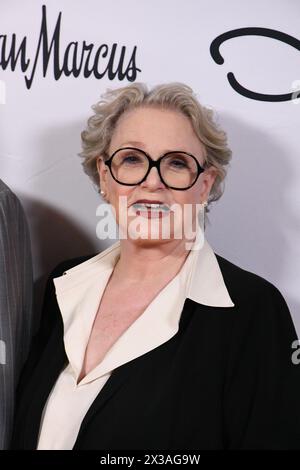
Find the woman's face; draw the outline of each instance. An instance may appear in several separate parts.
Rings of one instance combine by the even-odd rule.
[[[161,234],[169,232],[169,239],[174,238],[174,234],[178,227],[178,223],[182,228],[182,233],[185,233],[183,225],[184,221],[183,213],[188,206],[193,212],[193,220],[195,220],[196,206],[207,200],[215,178],[215,168],[209,168],[204,171],[193,186],[186,190],[176,190],[168,188],[161,180],[156,168],[152,168],[145,181],[134,186],[128,186],[120,184],[114,180],[108,168],[100,157],[97,162],[101,188],[106,194],[106,199],[114,208],[117,225],[126,230],[127,236],[132,237],[127,230],[129,226],[136,228],[144,239],[156,239],[156,242],[166,237]],[[188,118],[178,111],[149,107],[142,107],[125,112],[119,119],[113,134],[108,151],[109,156],[117,150],[123,147],[136,147],[148,153],[152,159],[156,160],[166,152],[180,150],[194,155],[202,167],[205,153],[204,147],[197,137]],[[134,203],[139,200],[159,201],[170,207],[177,207],[176,215],[173,211],[163,213],[162,217],[147,211],[136,211]],[[120,210],[119,204],[120,196],[126,196],[126,207]],[[124,228],[125,219],[128,225]],[[178,218],[180,211],[182,216]]]

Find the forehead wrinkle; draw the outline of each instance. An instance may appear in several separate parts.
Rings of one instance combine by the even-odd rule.
[[[129,146],[139,148],[150,155],[158,157],[168,152],[175,151],[181,151],[189,153],[193,155],[201,162],[203,158],[205,159],[205,147],[204,145],[195,133],[190,121],[187,117],[179,113],[169,110],[157,110],[138,108],[124,113],[119,120],[113,134],[109,147],[113,144],[113,149],[110,153],[122,147]],[[137,118],[138,125],[141,121],[142,116],[137,116],[141,113],[146,112],[146,114],[158,111],[159,114],[171,111],[171,116],[175,114],[186,122],[188,132],[197,139],[200,149],[197,151],[193,142],[191,146],[185,136],[182,138],[186,141],[183,146],[176,131],[176,127],[178,127],[178,123],[174,126],[175,128],[174,134],[172,135],[171,129],[165,129],[166,133],[158,136],[158,142],[162,141],[159,150],[149,150],[148,143],[148,139],[142,143],[139,135],[137,140],[134,134],[134,123]],[[151,134],[152,123],[150,122],[148,117],[145,124],[145,129],[150,126],[148,134]],[[155,123],[154,126],[154,133],[161,132],[161,128]],[[171,131],[171,142],[168,141],[168,135]],[[128,128],[126,125],[126,117],[130,122]],[[173,146],[172,140],[177,141]],[[165,146],[162,144],[165,139]],[[145,132],[143,128],[142,133]],[[153,141],[152,138],[149,142]]]
[[[142,142],[134,141],[129,141],[122,143],[119,148],[130,147],[134,147],[141,150],[146,151],[144,152],[148,153],[146,147]],[[182,147],[174,148],[176,147],[168,147],[170,148],[165,148],[165,149],[161,151],[161,155],[166,153],[173,152],[181,151],[182,152],[192,153],[191,151]]]

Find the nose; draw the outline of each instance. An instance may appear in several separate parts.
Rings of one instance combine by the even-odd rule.
[[[162,181],[158,172],[158,168],[153,167],[150,171],[145,180],[141,183],[141,187],[147,188],[153,190],[166,188],[166,187]]]

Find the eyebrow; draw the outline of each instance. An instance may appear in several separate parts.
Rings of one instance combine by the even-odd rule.
[[[140,148],[145,151],[145,148],[143,143],[138,141],[129,141],[122,144],[121,147],[130,146],[136,146]],[[171,149],[165,149],[163,152],[163,154],[170,152],[176,151],[178,150],[173,148]],[[181,151],[191,153],[186,150],[180,149]]]
[[[143,148],[144,144],[142,142],[136,141],[129,141],[124,143],[120,146],[134,145],[134,146],[138,145],[136,146],[142,146]]]

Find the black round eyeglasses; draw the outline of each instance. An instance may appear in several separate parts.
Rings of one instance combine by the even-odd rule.
[[[109,168],[112,176],[117,183],[129,186],[137,185],[145,181],[153,166],[157,169],[158,173],[163,184],[171,189],[180,190],[187,190],[195,184],[200,174],[205,171],[196,158],[192,154],[182,151],[171,151],[164,154],[155,161],[143,150],[133,147],[125,147],[117,150],[104,162]]]

